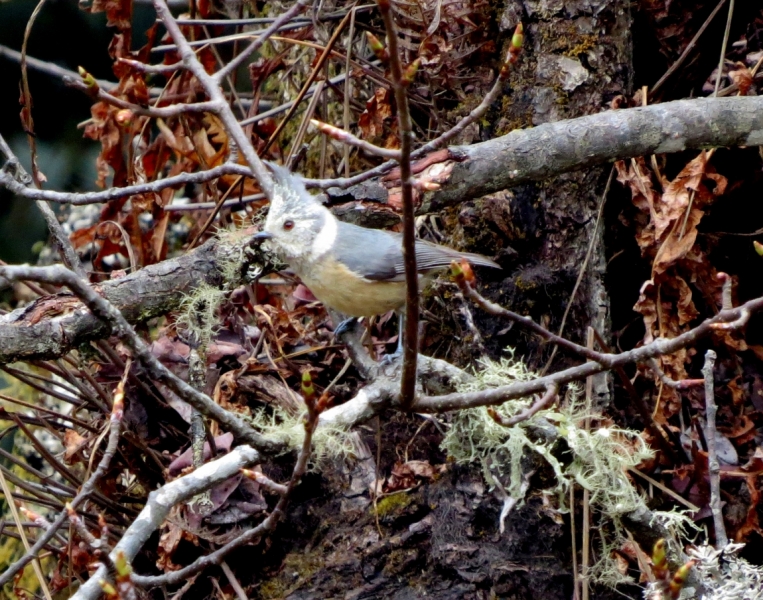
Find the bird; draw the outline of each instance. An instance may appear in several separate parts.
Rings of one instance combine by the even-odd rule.
[[[338,220],[329,209],[307,191],[301,179],[279,165],[268,163],[275,179],[268,212],[262,230],[252,237],[266,241],[265,247],[290,266],[317,299],[327,306],[351,318],[369,317],[395,311],[401,319],[402,333],[402,310],[406,301],[405,268],[401,234],[383,230],[366,228]],[[458,251],[448,247],[422,240],[416,240],[415,249],[420,291],[424,289],[438,272],[463,259],[476,266],[501,268],[496,262],[479,254]],[[350,318],[335,328],[336,334],[350,324]]]

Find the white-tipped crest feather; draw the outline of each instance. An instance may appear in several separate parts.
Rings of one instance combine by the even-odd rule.
[[[273,172],[275,181],[270,207],[263,229],[272,236],[269,242],[274,251],[293,266],[298,267],[295,262],[312,261],[330,249],[336,234],[336,226],[335,217],[318,200],[308,193],[302,181],[292,174],[286,169],[277,165],[269,164]]]

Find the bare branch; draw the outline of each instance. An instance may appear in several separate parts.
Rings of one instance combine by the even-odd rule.
[[[705,361],[702,369],[705,385],[705,400],[706,420],[705,435],[708,452],[708,465],[710,484],[710,506],[713,517],[717,549],[723,549],[728,544],[728,540],[723,519],[720,491],[720,467],[716,449],[716,418],[717,408],[714,395],[714,380],[713,371],[717,354],[712,350],[708,350],[705,355]]]
[[[214,77],[217,82],[221,81],[241,65],[248,57],[259,49],[270,37],[281,29],[283,25],[289,22],[306,8],[311,2],[311,0],[297,0],[290,8],[281,14],[251,43],[226,65],[217,72]]]
[[[538,397],[534,403],[529,407],[510,418],[506,419],[494,410],[489,407],[488,412],[492,419],[504,427],[511,427],[519,423],[529,419],[539,411],[549,406],[558,396],[558,386],[552,383],[548,387],[546,391],[542,396]]]
[[[369,154],[391,159],[398,160],[401,154],[400,150],[384,148],[375,145],[356,137],[351,133],[326,123],[324,123],[316,119],[311,119],[310,123],[318,129],[322,133],[349,146],[356,147]]]
[[[538,335],[545,340],[583,357],[599,362],[606,359],[607,355],[585,347],[553,333],[536,323],[529,317],[520,315],[486,299],[474,289],[468,276],[466,276],[462,266],[468,268],[468,264],[460,266],[455,263],[451,266],[455,274],[455,280],[465,296],[473,301],[481,308],[490,314],[501,317],[519,324],[524,328]]]
[[[392,13],[390,0],[376,0],[386,29],[392,88],[395,96],[398,117],[400,144],[400,155],[398,161],[401,173],[403,220],[403,249],[406,287],[405,328],[403,339],[403,370],[401,380],[401,392],[402,406],[408,408],[414,403],[415,395],[418,343],[419,303],[418,276],[416,261],[413,186],[411,167],[412,133],[412,124],[408,101],[407,88],[413,78],[418,67],[418,60],[408,67],[409,72],[404,72],[398,45],[397,32]]]
[[[100,203],[133,195],[152,193],[158,193],[165,189],[172,187],[178,187],[193,183],[203,183],[220,177],[224,175],[233,174],[248,177],[253,177],[250,169],[242,165],[231,163],[224,164],[204,171],[192,173],[184,173],[151,182],[116,188],[111,188],[100,192],[70,193],[29,188],[19,183],[8,173],[0,170],[0,184],[16,194],[29,199],[42,200],[63,204],[82,205]]]
[[[93,94],[92,88],[82,81],[82,78],[75,79],[65,75],[64,81],[68,86],[84,93],[95,99],[122,109],[128,109],[137,115],[165,119],[177,116],[181,114],[197,112],[216,112],[217,103],[209,101],[203,102],[174,104],[162,107],[151,107],[147,108],[124,100],[105,91],[99,87]]]
[[[241,257],[242,269],[246,269],[248,263],[244,255],[244,247],[230,247],[214,239],[189,253],[146,267],[125,277],[100,283],[98,288],[104,297],[118,308],[129,322],[142,322],[176,309],[185,295],[204,283],[219,287],[223,281],[222,264],[238,253]],[[108,337],[110,330],[98,318],[83,309],[78,301],[64,295],[43,297],[28,305],[0,317],[0,365],[20,360],[34,360],[60,357],[73,348],[88,341]],[[256,254],[256,260],[263,258]]]
[[[217,485],[234,476],[242,469],[257,463],[260,459],[258,452],[246,445],[237,447],[223,457],[204,465],[198,469],[163,486],[150,494],[146,505],[139,515],[130,526],[110,554],[111,560],[116,560],[118,553],[123,552],[127,561],[132,561],[147,540],[162,523],[169,513],[170,509],[177,504],[189,500],[197,494]],[[107,569],[102,564],[91,578],[72,596],[72,600],[96,600],[101,594],[100,581],[108,578]]]
[[[655,358],[651,358],[648,362],[649,366],[663,383],[667,386],[679,390],[687,389],[704,384],[704,379],[692,379],[674,380],[667,375],[661,368],[659,363]]]
[[[676,101],[630,109],[605,111],[597,114],[540,125],[532,128],[515,130],[503,136],[488,141],[465,146],[452,146],[447,151],[445,160],[452,169],[447,181],[441,182],[442,190],[425,194],[419,212],[426,212],[505,189],[530,181],[542,180],[559,174],[617,160],[652,154],[670,153],[713,146],[754,146],[763,143],[763,95],[726,98],[706,98]],[[327,189],[332,187],[347,188],[388,172],[395,166],[391,161],[353,177],[307,181],[309,186]],[[419,151],[413,151],[412,158],[420,158]]]
[[[81,277],[86,277],[86,273],[80,259],[63,229],[55,214],[44,200],[38,200],[37,205],[42,214],[51,233],[65,263]],[[0,171],[0,176],[9,178],[20,186],[25,187],[32,181],[3,137],[0,134],[0,151],[7,157],[7,163]]]
[[[454,393],[438,396],[422,396],[418,400],[411,410],[428,413],[443,412],[467,408],[500,404],[508,400],[543,392],[551,384],[561,385],[630,363],[643,363],[654,357],[670,354],[694,344],[717,329],[717,325],[728,324],[739,322],[742,314],[751,314],[763,309],[763,298],[756,298],[737,308],[723,311],[692,329],[674,338],[660,338],[649,344],[617,354],[599,354],[599,359],[593,359],[589,362],[528,382],[521,382],[480,391],[464,393]]]

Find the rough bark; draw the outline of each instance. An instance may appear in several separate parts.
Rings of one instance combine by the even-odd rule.
[[[60,357],[70,350],[88,341],[108,337],[110,333],[102,322],[85,309],[73,295],[63,293],[41,298],[0,318],[0,364],[23,360],[38,360]],[[220,265],[221,253],[231,251],[222,247],[218,241],[214,240],[185,255],[150,266],[119,279],[107,281],[99,285],[101,293],[119,309],[129,322],[138,323],[169,312],[178,306],[186,294],[203,282],[215,286],[222,285]]]

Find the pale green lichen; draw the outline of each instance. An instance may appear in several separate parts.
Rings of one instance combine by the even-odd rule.
[[[255,411],[249,419],[254,428],[268,438],[284,445],[286,452],[301,448],[304,441],[305,433],[304,421],[305,413],[295,416],[278,407]],[[312,451],[310,459],[310,470],[317,471],[326,465],[336,460],[349,458],[357,453],[352,433],[344,428],[329,424],[321,423],[314,432],[312,442]]]
[[[490,486],[501,488],[521,505],[524,496],[522,460],[529,452],[539,455],[554,472],[557,484],[549,492],[557,495],[559,511],[566,512],[569,487],[574,484],[588,491],[591,509],[599,515],[597,561],[592,567],[590,575],[593,581],[611,586],[631,580],[621,574],[613,558],[613,551],[625,541],[626,533],[620,518],[629,513],[646,507],[643,499],[626,474],[627,470],[652,457],[653,452],[638,433],[610,425],[602,426],[603,419],[584,404],[579,388],[573,385],[568,387],[565,399],[560,407],[540,411],[531,418],[512,427],[507,427],[495,422],[485,406],[456,412],[441,447],[456,461],[460,463],[479,463]],[[475,391],[532,379],[538,376],[531,372],[509,352],[500,362],[482,361],[473,381],[461,386],[459,392]],[[533,404],[534,399],[508,401],[494,409],[505,421]],[[659,513],[658,517],[683,533],[693,523],[679,513]],[[537,432],[552,429],[553,435],[544,437]],[[590,430],[583,425],[587,422],[595,423]]]
[[[202,281],[191,293],[184,297],[179,308],[179,312],[176,322],[179,328],[183,330],[187,339],[202,348],[207,348],[218,326],[217,310],[231,291],[240,284],[241,274],[241,266],[245,261],[243,241],[247,234],[243,229],[217,231],[220,247],[217,258],[222,281],[220,286],[214,286]]]
[[[179,328],[184,330],[186,338],[204,348],[208,346],[215,331],[218,326],[218,320],[216,316],[217,310],[224,300],[228,292],[210,285],[206,283],[202,283],[190,294],[183,299],[176,322]]]

